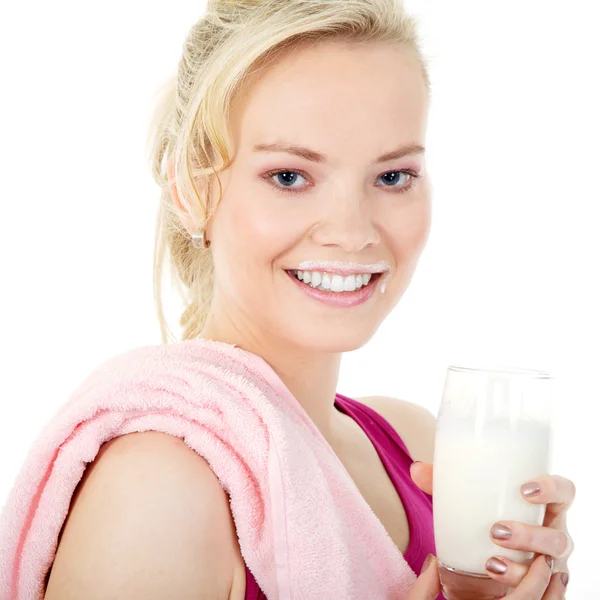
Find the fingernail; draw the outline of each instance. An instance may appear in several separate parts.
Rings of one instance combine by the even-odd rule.
[[[527,498],[533,497],[537,495],[541,492],[541,485],[537,482],[530,482],[521,486],[521,494]]]
[[[492,556],[486,563],[486,569],[496,574],[501,575],[507,573],[508,567],[505,563],[498,559]]]
[[[563,584],[564,587],[567,587],[569,580],[569,573],[568,573],[565,572],[561,573],[561,580]]]
[[[550,556],[546,555],[545,557],[546,563],[547,563],[550,570],[551,571],[553,571],[554,563],[554,559]]]
[[[434,558],[432,554],[428,554],[424,562],[420,573],[423,574],[427,569],[430,565],[433,559]]]
[[[496,524],[491,528],[492,537],[502,540],[509,540],[512,536],[512,531],[506,526],[502,524]]]
[[[421,461],[417,461],[419,460],[415,461],[410,465],[411,467],[415,465],[416,464],[423,462]]]

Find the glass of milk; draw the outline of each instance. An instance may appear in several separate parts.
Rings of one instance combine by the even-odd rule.
[[[534,505],[525,500],[520,493],[521,485],[548,474],[550,470],[552,427],[552,378],[546,372],[522,369],[478,368],[450,366],[447,371],[442,401],[438,415],[434,457],[433,490],[433,510],[436,550],[444,596],[449,600],[490,600],[504,597],[510,589],[486,576],[485,563],[491,556],[504,556],[514,561],[529,564],[533,561],[533,554],[504,549],[493,542],[489,532],[496,521],[512,520],[540,526],[544,519],[545,505]]]

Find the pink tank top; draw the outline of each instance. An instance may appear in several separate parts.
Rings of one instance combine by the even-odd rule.
[[[337,393],[335,401],[336,408],[354,419],[362,428],[373,444],[404,506],[409,525],[409,544],[404,557],[415,573],[419,574],[424,561],[428,554],[435,554],[431,497],[420,490],[411,479],[409,469],[413,461],[407,448],[393,427],[378,413],[362,403]],[[268,600],[246,565],[246,585],[245,600]],[[441,593],[437,600],[443,600]]]

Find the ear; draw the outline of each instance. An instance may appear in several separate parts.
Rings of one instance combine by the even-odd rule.
[[[170,193],[173,201],[177,208],[185,213],[185,217],[182,217],[182,223],[186,229],[191,234],[198,228],[192,217],[187,210],[183,207],[174,182],[175,174],[174,164],[170,155],[167,159],[167,176],[168,174]]]

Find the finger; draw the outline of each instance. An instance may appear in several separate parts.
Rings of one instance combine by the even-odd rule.
[[[410,473],[414,482],[421,490],[430,495],[432,494],[433,470],[433,464],[416,461],[410,466]]]
[[[543,600],[565,600],[566,587],[563,582],[563,577],[567,573],[555,573],[552,577],[549,585],[542,599]]]
[[[505,600],[545,600],[544,595],[550,581],[551,576],[551,572],[545,556],[539,556],[533,562],[528,572],[516,589],[515,589],[505,596]]]
[[[502,521],[497,523],[491,528],[490,535],[493,542],[502,547],[522,551],[548,555],[558,560],[569,558],[574,548],[573,541],[567,531],[547,527],[533,526],[514,521]]]
[[[576,494],[576,488],[573,482],[561,476],[552,475],[538,478],[534,481],[528,482],[521,486],[521,493],[525,499],[534,504],[547,504],[546,513],[547,518],[555,518],[564,513],[569,509],[573,502]]]
[[[494,556],[487,560],[485,567],[489,577],[512,588],[516,588],[521,582],[527,574],[530,568],[531,561],[525,564],[518,563],[502,556]],[[547,557],[547,562],[551,570],[553,566],[553,561],[551,557]]]
[[[440,593],[441,589],[438,571],[437,560],[432,556],[430,562],[423,571],[411,588],[406,600],[435,600]]]

